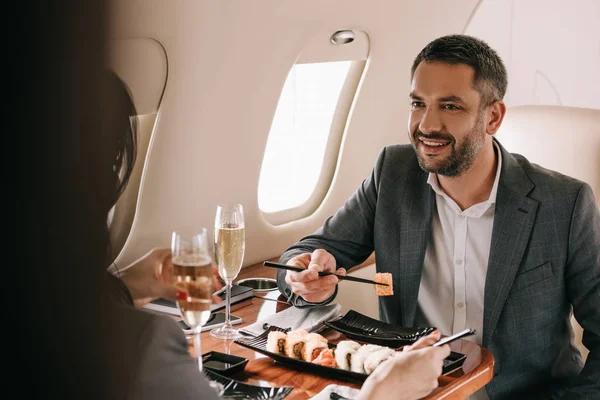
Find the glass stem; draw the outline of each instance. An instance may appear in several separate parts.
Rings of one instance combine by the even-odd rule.
[[[230,316],[231,294],[231,287],[232,285],[230,280],[226,284],[226,317],[224,327],[226,329],[231,329]]]
[[[198,365],[199,371],[201,371],[202,373],[203,367],[202,355],[201,348],[201,326],[199,326],[194,329],[194,343],[195,351],[197,358]]]

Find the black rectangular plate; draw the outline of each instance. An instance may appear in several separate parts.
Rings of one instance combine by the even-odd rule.
[[[249,339],[239,339],[233,342],[239,345],[269,356],[276,361],[296,369],[309,372],[317,375],[327,377],[338,380],[356,382],[363,382],[369,375],[326,366],[291,358],[283,355],[270,352],[266,350],[266,346],[269,332],[276,330],[285,332],[288,330],[274,326],[270,326],[269,329],[259,336]],[[460,368],[466,359],[466,355],[459,353],[451,352],[450,356],[444,360],[444,365],[441,373],[446,374]],[[335,345],[329,344],[329,348],[335,348]]]

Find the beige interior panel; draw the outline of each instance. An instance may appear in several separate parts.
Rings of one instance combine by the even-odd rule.
[[[504,121],[496,136],[501,143],[511,152],[522,154],[532,162],[552,170],[574,177],[587,183],[591,186],[598,204],[600,205],[600,110],[583,108],[552,106],[520,106],[509,108]]]
[[[137,113],[143,115],[157,112],[165,88],[167,76],[167,58],[163,47],[155,40],[148,38],[131,38],[129,39],[110,39],[109,44],[109,65],[127,85],[132,94]]]
[[[600,68],[600,26],[597,22],[600,15],[600,0],[579,0],[572,2],[561,0],[513,0],[507,1],[483,0],[464,32],[485,40],[495,49],[505,62],[509,75],[507,95],[504,100],[510,106],[533,105],[557,105],[584,108],[600,109],[600,77],[597,72]]]
[[[334,44],[331,40],[333,33],[328,29],[321,31],[315,35],[313,39],[308,40],[306,46],[299,55],[296,64],[310,63],[343,61],[364,60],[368,57],[369,49],[369,42],[368,35],[364,31],[357,29],[341,29],[339,30],[350,31],[354,37],[350,43]]]
[[[113,209],[109,220],[112,257],[116,258],[123,248],[131,230],[136,213],[137,203],[145,162],[160,103],[165,89],[167,78],[167,60],[165,51],[158,41],[148,38],[111,38],[109,42],[109,65],[126,84],[131,93],[138,114],[137,127],[137,147],[136,162],[127,186]]]
[[[338,294],[335,300],[342,306],[341,314],[345,314],[348,310],[354,310],[375,319],[379,319],[378,298],[375,293],[375,289],[373,285],[349,281],[343,281],[338,284]],[[351,270],[348,275],[371,280],[374,279],[376,271],[375,264],[361,268],[355,271]]]

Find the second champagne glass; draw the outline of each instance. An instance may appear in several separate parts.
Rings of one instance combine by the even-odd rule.
[[[207,322],[211,313],[210,307],[212,302],[213,282],[212,261],[209,250],[207,229],[202,228],[191,233],[184,230],[174,231],[172,235],[173,284],[177,287],[177,305],[183,320],[194,332],[194,344],[199,370],[202,371],[202,357],[200,339],[201,328]]]
[[[245,249],[245,227],[243,209],[242,205],[238,204],[233,204],[229,205],[219,205],[217,208],[214,231],[214,242],[215,260],[218,266],[219,274],[226,284],[226,317],[225,324],[218,328],[211,330],[211,335],[216,338],[228,340],[239,338],[241,336],[238,330],[231,325],[230,318],[231,288],[233,280],[237,277],[242,266]]]

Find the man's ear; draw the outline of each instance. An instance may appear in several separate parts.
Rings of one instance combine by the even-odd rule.
[[[506,106],[502,100],[498,100],[488,106],[487,112],[488,116],[486,127],[486,133],[490,135],[494,135],[500,127],[504,117],[506,113]]]

